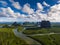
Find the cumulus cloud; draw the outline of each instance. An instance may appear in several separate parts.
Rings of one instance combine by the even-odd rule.
[[[1,12],[0,10],[0,17],[10,17],[15,18],[20,17],[20,13],[19,12],[15,12],[9,7],[5,8],[0,8]]]
[[[13,2],[12,4],[15,8],[20,10],[21,8],[20,4],[18,3],[20,2]]]
[[[19,3],[20,2],[16,2],[13,0],[9,0],[12,4],[12,6],[15,6],[13,7],[19,10],[22,8]]]
[[[60,4],[56,4],[51,7],[49,12],[47,13],[42,13],[40,12],[44,10],[42,10],[40,11],[41,8],[37,10],[36,9],[36,13],[35,11],[33,15],[32,13],[32,18],[33,16],[35,20],[36,19],[38,21],[44,20],[48,20],[52,22],[60,22]]]
[[[52,21],[59,22],[60,22],[60,4],[55,4],[55,5],[51,7],[49,13],[48,14],[50,18],[55,19]]]
[[[43,6],[39,3],[37,3],[37,6],[38,10],[43,10]]]
[[[46,19],[46,14],[42,14],[41,12],[43,11],[43,6],[39,3],[37,3],[37,6],[38,8],[35,12],[32,8],[31,9],[29,4],[25,4],[23,8],[23,12],[27,13],[29,14],[25,17],[31,19],[34,21],[40,21],[44,19]]]
[[[60,3],[60,0],[58,0],[57,4],[58,3]]]
[[[3,15],[7,17],[15,17],[14,12],[15,11],[11,11],[13,10],[9,7],[7,8],[1,8],[0,10],[2,10],[1,13],[1,15]]]
[[[50,10],[48,13],[40,13],[43,12],[43,6],[40,3],[37,3],[37,10],[35,12],[34,9],[33,9],[30,7],[30,4],[27,3],[27,4],[24,5],[22,9],[23,12],[27,13],[28,15],[25,15],[25,14],[20,14],[19,12],[14,12],[10,7],[7,7],[7,8],[0,8],[0,17],[7,17],[8,19],[6,19],[11,21],[12,20],[12,21],[14,20],[17,21],[18,19],[22,21],[23,20],[23,21],[41,21],[41,20],[48,20],[52,22],[60,22],[60,4],[56,4],[51,7]],[[19,6],[19,8],[17,8],[18,6],[17,5],[21,5],[18,2],[14,2],[14,0],[11,1],[13,6],[14,5],[16,9],[17,8],[17,9],[21,9],[21,7]],[[44,5],[47,6],[49,5],[44,2]],[[1,21],[3,21],[2,19]],[[18,4],[16,5],[16,4]]]
[[[0,2],[2,5],[3,6],[7,6],[9,4],[5,1],[0,1]]]
[[[28,17],[24,14],[20,14],[19,12],[15,12],[9,7],[5,8],[0,8],[0,17],[4,17],[13,18],[25,18]]]
[[[51,5],[47,4],[44,0],[43,4],[46,6],[50,6]]]
[[[10,21],[14,19],[15,20],[19,18],[21,20],[22,17],[23,21],[38,21],[42,19],[41,17],[44,17],[41,15],[43,14],[39,12],[43,10],[43,9],[42,5],[39,3],[37,3],[37,6],[38,8],[36,12],[33,11],[35,10],[30,7],[30,4],[27,3],[27,4],[24,5],[22,9],[22,11],[28,14],[29,15],[21,14],[18,12],[14,12],[10,7],[4,8],[0,8],[0,17],[7,17],[8,19],[6,20],[10,20]],[[10,0],[10,1],[15,8],[20,9],[21,9],[20,4],[18,2],[14,2],[14,0]],[[3,21],[2,19],[1,21]],[[18,8],[18,6],[19,6],[19,7]]]
[[[30,14],[34,13],[34,11],[31,7],[30,9],[30,5],[28,3],[24,5],[22,9],[22,11],[28,14]]]
[[[39,10],[44,8],[41,8],[37,10],[36,11],[34,15],[36,15],[36,17],[38,21],[43,20],[48,20],[52,22],[60,22],[60,4],[56,4],[51,7],[49,12],[45,14],[40,12],[44,10],[42,10],[41,11]]]
[[[41,17],[39,16],[38,15],[39,14],[43,11],[43,6],[39,3],[37,3],[37,9],[35,13],[36,13],[38,17],[39,18]]]

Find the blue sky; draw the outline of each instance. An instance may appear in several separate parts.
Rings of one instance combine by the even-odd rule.
[[[9,22],[16,21],[34,21],[47,20],[48,19],[48,20],[56,22],[57,21],[58,22],[60,20],[57,19],[58,15],[57,16],[56,18],[56,14],[53,19],[52,16],[51,15],[55,15],[51,12],[53,11],[49,11],[54,9],[51,8],[56,8],[53,6],[57,5],[55,6],[60,6],[59,3],[60,5],[60,0],[0,0],[0,20],[1,18],[0,22],[4,22],[5,21]],[[49,17],[47,18],[47,13],[48,15],[49,16],[49,12],[50,13],[52,14],[50,15],[52,17]],[[60,11],[57,11],[58,14],[60,14],[58,12]],[[56,11],[55,9],[54,11]]]

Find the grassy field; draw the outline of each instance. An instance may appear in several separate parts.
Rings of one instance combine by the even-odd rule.
[[[22,39],[15,36],[13,32],[12,33],[13,28],[0,28],[0,45],[27,45],[27,43]]]
[[[18,26],[18,30],[19,32],[23,30],[23,27],[22,26]]]
[[[36,36],[31,36],[29,37],[39,42],[43,45],[60,45],[60,34],[54,34],[50,35],[46,35]],[[23,33],[28,35],[37,34],[42,34],[55,32],[53,33],[60,33],[60,27],[52,27],[48,29],[47,28],[37,29],[26,30],[25,29]]]
[[[59,35],[56,34],[54,35],[46,35],[42,36],[44,35],[40,36],[31,36],[31,38],[32,38],[39,42],[43,45],[60,45],[60,35],[58,34]]]
[[[60,33],[60,27],[54,27],[47,29],[48,28],[37,29],[39,30],[35,29],[37,30],[30,29],[32,30],[26,30],[22,33],[29,35],[30,34],[43,34],[52,32],[56,33]]]
[[[12,30],[16,28],[16,27],[13,27],[8,28],[4,27],[6,28],[0,28],[0,45],[29,45],[25,42],[26,41],[20,38],[16,37],[12,31]],[[47,35],[35,36],[31,36],[29,37],[39,42],[43,45],[60,45],[60,34],[56,34],[52,35]],[[28,35],[33,34],[43,34],[52,32],[56,33],[60,33],[60,27],[51,27],[53,28],[45,29],[47,28],[37,29],[25,30],[23,32],[23,33]],[[19,33],[22,29],[23,31],[23,27],[21,26],[20,26],[17,27],[18,28]]]

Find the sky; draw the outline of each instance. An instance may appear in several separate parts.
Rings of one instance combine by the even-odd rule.
[[[33,22],[31,21],[35,22],[39,21],[46,20],[53,22],[60,22],[60,0],[0,0],[0,22],[16,22],[14,21],[18,22],[22,22],[26,21]]]

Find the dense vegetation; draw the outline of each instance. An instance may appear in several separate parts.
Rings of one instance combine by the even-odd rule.
[[[23,45],[26,44],[24,45],[28,44],[22,39],[15,36],[13,32],[12,33],[13,28],[0,28],[0,45]]]
[[[31,38],[32,38],[39,42],[43,45],[60,45],[60,34],[57,34],[53,35],[47,35],[35,36],[31,36]]]
[[[23,33],[28,35],[31,34],[40,34],[53,32],[56,33],[60,33],[60,27],[53,27],[49,28],[45,28],[33,30],[34,29],[29,30],[25,30]]]
[[[20,25],[17,25],[17,24],[16,25],[13,24],[13,25],[10,26],[4,24],[4,25],[0,25],[0,26],[4,26],[2,28],[0,28],[0,45],[28,45],[27,42],[25,42],[25,40],[22,39],[15,36],[14,33],[12,32],[13,29],[18,28],[19,33],[21,30],[23,30],[24,28],[23,26]],[[60,45],[60,34],[52,34],[52,35],[29,36],[31,38],[41,43],[42,45]],[[58,26],[56,27],[56,26],[50,28],[36,28],[35,30],[33,27],[32,29],[26,30],[23,31],[23,33],[28,35],[32,35],[32,34],[45,34],[45,33],[51,33],[54,32],[54,33],[60,33],[60,27]],[[17,26],[16,25],[17,25]]]

